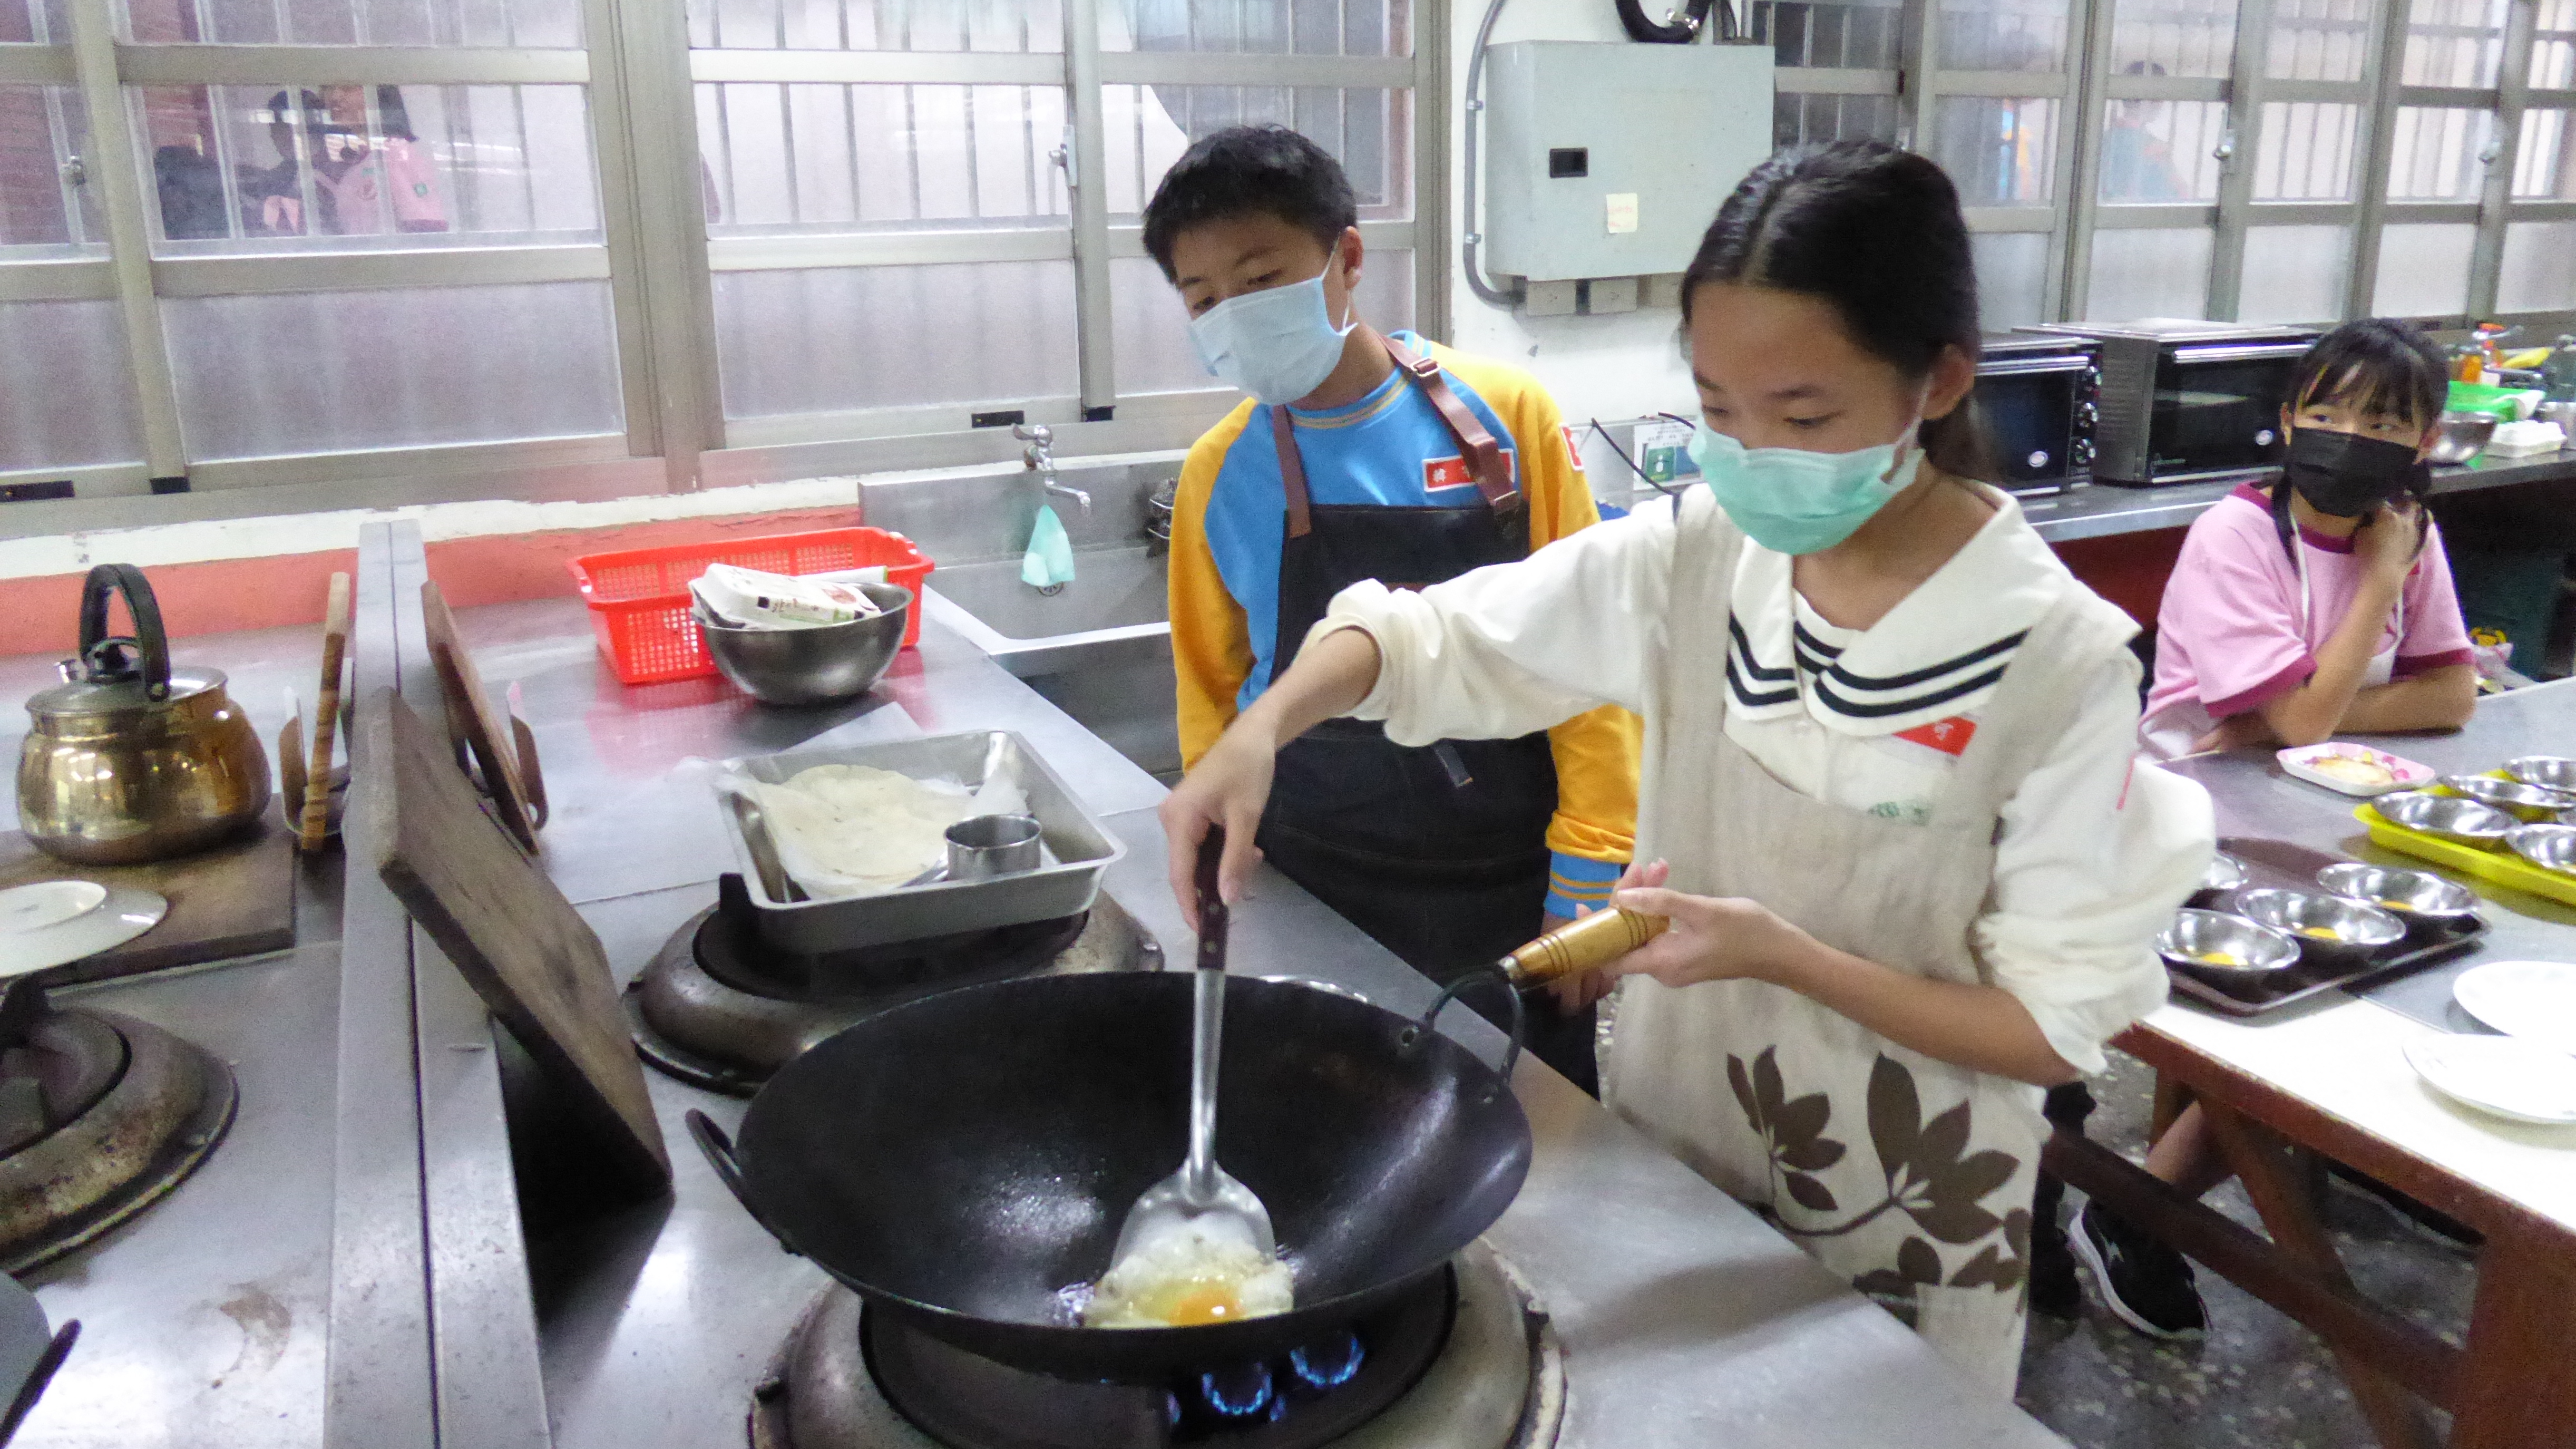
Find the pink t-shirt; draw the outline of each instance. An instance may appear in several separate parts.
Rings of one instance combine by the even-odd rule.
[[[2266,494],[2251,484],[2240,487],[2201,516],[2191,527],[2164,593],[2158,619],[2155,680],[2145,709],[2149,724],[2176,706],[2196,703],[2213,721],[2244,713],[2300,687],[2316,670],[2315,655],[2340,626],[2365,576],[2350,541],[2298,529],[2296,535],[2306,575],[2305,608],[2299,567],[2283,548]],[[2439,535],[2434,529],[2406,582],[2376,655],[2393,650],[2392,679],[2472,660],[2470,644]]]

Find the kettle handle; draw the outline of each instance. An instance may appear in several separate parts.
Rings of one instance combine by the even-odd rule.
[[[143,678],[148,698],[158,701],[167,697],[170,686],[170,662],[166,635],[153,591],[141,570],[131,564],[101,564],[93,567],[86,578],[81,606],[79,654],[86,664],[95,648],[106,641],[110,594],[123,594],[135,625],[135,642],[142,657]]]

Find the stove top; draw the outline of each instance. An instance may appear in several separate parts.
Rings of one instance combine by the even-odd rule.
[[[121,1014],[81,1009],[54,1010],[34,982],[21,979],[0,1000],[0,1269],[15,1275],[40,1266],[105,1234],[166,1195],[210,1154],[232,1122],[239,1097],[232,1073],[220,1060],[169,1032]]]
[[[761,940],[739,875],[721,877],[718,903],[684,922],[624,992],[624,1002],[637,1048],[648,1062],[681,1082],[746,1097],[788,1060],[859,1020],[938,991],[1027,975],[1160,968],[1161,951],[1152,938],[1104,894],[1086,915],[1009,926],[820,957],[783,952]]]
[[[932,1339],[893,1315],[865,1309],[857,1295],[836,1286],[817,1296],[754,1390],[748,1426],[751,1449],[1158,1449],[1162,1446],[1256,1449],[1551,1449],[1565,1408],[1564,1356],[1545,1314],[1513,1267],[1480,1241],[1423,1288],[1331,1344],[1309,1346],[1276,1363],[1225,1366],[1161,1388],[1065,1381],[1002,1366]]]

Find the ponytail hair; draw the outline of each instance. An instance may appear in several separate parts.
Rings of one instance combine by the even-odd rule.
[[[1833,308],[1846,332],[1862,349],[1916,380],[1927,377],[1945,349],[1955,348],[1973,363],[1981,353],[1978,297],[1969,238],[1954,185],[1938,165],[1919,155],[1877,141],[1847,141],[1781,151],[1753,170],[1722,205],[1683,278],[1681,310],[1687,328],[1697,290],[1706,283],[1742,283],[1815,297]],[[1992,456],[1975,413],[1973,392],[1947,415],[1923,422],[1919,439],[1932,466],[1953,477],[1992,480]]]

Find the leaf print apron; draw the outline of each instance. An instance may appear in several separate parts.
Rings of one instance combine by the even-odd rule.
[[[1621,983],[1604,1063],[1604,1102],[1733,1196],[1769,1211],[1793,1241],[1915,1328],[1948,1358],[2008,1396],[2015,1382],[2024,1327],[2032,1194],[2045,1133],[2040,1088],[1917,1054],[1802,996],[1768,983],[1736,979],[1675,989],[1632,977]],[[2001,808],[2083,703],[2078,689],[2135,630],[2124,614],[2083,592],[2046,613],[2020,647],[1926,823],[1886,819],[1791,791],[1726,735],[1722,651],[1741,536],[1703,490],[1690,490],[1679,508],[1668,645],[1650,683],[1637,858],[1669,860],[1673,890],[1756,900],[1825,943],[1903,972],[1950,982],[1991,984],[1969,935],[1990,894]]]

